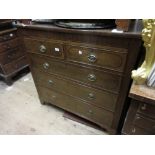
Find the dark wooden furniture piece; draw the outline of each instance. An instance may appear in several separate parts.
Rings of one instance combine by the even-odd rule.
[[[150,135],[155,134],[155,90],[154,88],[150,88],[145,85],[136,85],[133,83],[130,91],[129,96],[131,99],[131,104],[129,108],[125,122],[123,127],[122,134],[139,135]]]
[[[128,93],[131,72],[135,64],[141,45],[141,28],[138,32],[138,25],[136,30],[125,33],[114,33],[109,30],[81,30],[61,28],[52,25],[38,24],[32,24],[30,25],[17,25],[21,34],[24,36],[25,47],[30,59],[32,73],[41,103],[50,103],[73,113],[97,124],[112,134],[116,134],[125,100]]]
[[[2,20],[4,21],[0,21],[0,75],[5,81],[8,85],[11,85],[12,83],[12,77],[18,72],[24,68],[28,66],[28,60],[25,55],[25,53],[21,39],[22,38],[18,35],[17,30],[16,28],[12,27],[12,20]]]

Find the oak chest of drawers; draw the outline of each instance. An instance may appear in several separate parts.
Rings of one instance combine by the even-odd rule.
[[[0,32],[0,75],[5,81],[8,85],[11,85],[12,83],[12,77],[18,72],[24,68],[28,66],[28,60],[25,54],[24,48],[21,39],[19,35],[18,37],[17,29],[15,28],[11,28],[1,31]]]
[[[118,33],[112,33],[111,30],[80,30],[60,28],[51,25],[33,24],[24,26],[18,25],[20,32],[24,37],[24,44],[30,60],[32,73],[41,103],[50,103],[73,113],[97,124],[107,130],[110,134],[116,134],[124,105],[130,82],[130,73],[134,66],[135,65],[139,50],[141,46],[141,36],[140,32],[135,31],[120,34]]]
[[[150,88],[145,85],[135,85],[133,82],[129,95],[130,99],[131,97],[131,102],[128,113],[127,112],[127,117],[126,117],[122,132],[122,134],[137,135],[154,135],[155,133],[155,90],[154,88]]]

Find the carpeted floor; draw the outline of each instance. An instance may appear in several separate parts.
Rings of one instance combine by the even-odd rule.
[[[26,135],[41,134],[67,134],[84,135],[102,135],[107,134],[106,132],[99,130],[83,124],[79,123],[63,117],[64,111],[60,109],[54,107],[50,105],[41,105],[39,101],[38,97],[34,84],[31,74],[32,73],[28,73],[28,74],[14,82],[14,84],[10,87],[9,87],[2,81],[0,81],[0,134],[22,134]]]

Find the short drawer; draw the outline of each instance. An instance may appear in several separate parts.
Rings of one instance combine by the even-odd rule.
[[[152,105],[145,103],[139,101],[140,105],[139,103],[138,113],[148,116],[155,119],[155,106],[153,105]]]
[[[67,60],[69,60],[75,62],[90,64],[90,65],[102,67],[119,71],[123,72],[125,65],[127,53],[126,51],[127,51],[126,49],[108,48],[101,49],[93,48],[89,48],[77,46],[66,46],[66,50]]]
[[[96,87],[107,90],[115,92],[119,92],[120,88],[121,80],[121,76],[119,75],[113,74],[109,72],[106,72],[102,70],[98,70],[91,68],[81,66],[70,63],[68,63],[60,61],[52,60],[47,57],[42,57],[38,55],[36,55],[30,54],[31,63],[32,67],[34,67],[46,72],[59,75],[73,80],[76,81],[84,83],[94,87]]]
[[[36,39],[38,40],[26,38],[25,37],[24,41],[26,49],[28,52],[32,52],[34,53],[41,54],[53,57],[64,59],[63,44],[55,42],[44,40],[40,40]]]
[[[144,117],[138,114],[137,113],[133,122],[134,125],[135,123],[135,125],[144,129],[147,131],[149,131],[153,133],[155,133],[155,120],[147,118],[148,117]]]
[[[11,39],[13,39],[17,37],[17,35],[16,31],[14,31],[12,32],[6,33],[2,35],[0,35],[0,42],[7,41]]]
[[[28,59],[24,56],[20,58],[19,59],[12,62],[6,65],[4,65],[4,70],[5,74],[10,74],[14,72],[19,70],[21,68],[27,65],[28,65]]]
[[[13,61],[14,60],[15,60],[24,55],[23,51],[21,50],[24,50],[20,47],[16,47],[16,48],[10,50],[4,53],[0,54],[0,63],[4,65],[9,63]]]
[[[37,86],[38,92],[40,96],[40,98],[46,102],[50,103],[57,106],[69,111],[91,121],[95,122],[97,124],[101,125],[102,127],[107,126],[111,126],[113,118],[113,113],[110,112],[86,103],[67,95],[62,94],[55,91],[53,91],[43,87]]]
[[[0,53],[5,52],[14,48],[15,48],[20,45],[20,43],[18,38],[14,39],[4,42],[1,42],[0,45]]]
[[[108,92],[97,89],[78,84],[75,82],[71,82],[71,81],[60,78],[58,76],[47,74],[43,72],[41,72],[35,69],[34,70],[32,69],[33,76],[36,83],[41,86],[46,87],[50,89],[65,93],[74,97],[76,97],[88,102],[93,105],[103,108],[107,109],[108,110],[113,111],[115,110],[115,106],[117,101],[118,95],[113,94]]]

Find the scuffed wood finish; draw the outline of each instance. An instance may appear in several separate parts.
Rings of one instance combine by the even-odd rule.
[[[107,129],[108,129],[108,126],[111,126],[113,118],[113,113],[110,112],[103,109],[97,107],[84,102],[82,100],[78,100],[72,97],[62,93],[58,93],[57,91],[53,91],[48,89],[44,87],[37,86],[38,88],[38,92],[40,96],[45,103],[51,103],[66,110],[67,110],[80,116],[94,122]]]
[[[23,34],[24,38],[25,47],[28,54],[31,65],[31,70],[41,103],[50,103],[76,114],[95,123],[104,128],[111,134],[115,134],[118,132],[119,122],[124,117],[121,117],[122,111],[125,105],[126,97],[128,93],[131,78],[130,77],[130,73],[134,66],[142,43],[140,31],[138,32],[136,28],[127,32],[120,34],[111,32],[111,30],[81,30],[60,28],[52,25],[46,25],[32,24],[23,26],[17,25],[21,34]],[[88,60],[90,54],[94,54],[98,58],[93,62]],[[46,52],[40,52],[39,45],[43,45],[47,48]],[[60,54],[54,55],[52,48],[59,48]],[[96,98],[91,101],[87,96]]]
[[[137,134],[142,135],[140,134],[149,135],[155,134],[155,89],[147,87],[146,85],[135,85],[135,83],[133,83],[130,90],[129,97],[131,97],[132,98],[127,117],[123,127],[122,133],[128,134],[132,134],[137,135]]]
[[[120,89],[121,80],[121,76],[119,75],[112,74],[111,72],[106,72],[102,70],[97,70],[93,68],[86,67],[77,65],[72,63],[68,63],[60,61],[52,60],[51,62],[51,59],[47,57],[43,57],[39,55],[29,54],[30,55],[29,57],[32,65],[32,69],[34,67],[39,69],[45,72],[49,72],[49,73],[58,75],[62,77],[66,78],[83,83],[84,83],[91,86],[106,90],[111,92],[118,93]],[[90,75],[94,75],[96,79],[93,81],[92,82],[89,78]],[[48,66],[45,70],[44,65],[48,64]]]
[[[102,49],[96,48],[85,47],[81,46],[73,45],[66,45],[66,49],[67,60],[69,60],[73,62],[81,62],[79,63],[89,64],[95,66],[111,69],[121,71],[119,72],[123,72],[126,60],[127,52],[127,50],[126,49],[122,49],[103,47]],[[94,60],[93,58],[94,56]],[[92,57],[92,61],[91,59]],[[114,61],[111,61],[112,60]]]
[[[41,72],[35,68],[32,68],[32,72],[34,77],[35,80],[36,78],[36,83],[42,86],[50,89],[55,90],[59,92],[63,92],[63,93],[67,94],[76,98],[79,98],[88,102],[94,105],[105,109],[113,112],[115,110],[115,106],[117,101],[118,95],[110,93],[109,92],[97,89],[95,89],[91,87],[79,84],[75,82],[69,81],[63,78],[61,78],[58,76]],[[39,75],[41,76],[38,76]]]
[[[20,35],[17,34],[17,29],[15,28],[11,28],[9,29],[5,29],[7,30],[0,31],[0,75],[5,81],[7,85],[12,85],[13,81],[12,82],[12,77],[18,72],[28,66],[28,60],[25,54],[25,51],[21,40]]]
[[[151,87],[148,87],[148,86],[144,84],[145,85],[138,85],[134,83],[133,83],[131,88],[130,91],[129,97],[133,98],[134,99],[142,101],[151,103],[155,105],[155,88]]]

